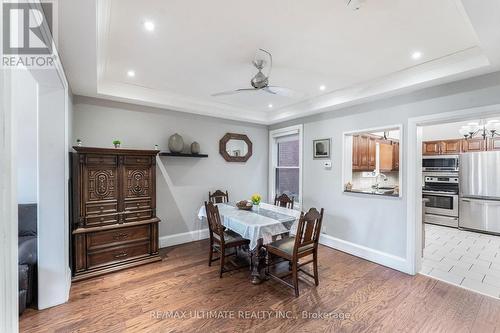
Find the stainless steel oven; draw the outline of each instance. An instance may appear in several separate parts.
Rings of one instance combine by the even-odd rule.
[[[458,207],[458,194],[448,193],[450,192],[428,191],[423,191],[423,198],[430,199],[426,204],[426,213],[442,215],[454,217],[458,217],[459,210]]]
[[[423,170],[429,172],[459,172],[459,155],[436,155],[434,156],[423,156],[422,164]]]
[[[425,211],[424,222],[449,226],[458,227],[459,217],[459,180],[458,173],[452,173],[436,172],[432,173],[424,172],[424,184],[422,192],[423,198],[428,199],[425,204]]]

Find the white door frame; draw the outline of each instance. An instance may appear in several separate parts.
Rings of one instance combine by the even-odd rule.
[[[0,120],[0,233],[0,242],[1,246],[0,253],[0,332],[18,332],[18,233],[17,220],[16,173],[15,145],[13,132],[15,128],[13,125],[14,120],[11,108],[11,72],[7,69],[0,69]]]
[[[455,111],[409,118],[408,121],[408,148],[407,179],[408,179],[407,190],[407,261],[409,265],[408,271],[412,274],[417,274],[421,268],[422,233],[422,208],[421,204],[422,196],[421,190],[422,184],[422,170],[421,166],[422,144],[421,126],[447,122],[457,122],[486,117],[494,115],[500,115],[500,104],[464,109]]]

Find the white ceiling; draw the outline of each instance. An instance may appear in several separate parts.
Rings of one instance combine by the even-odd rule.
[[[425,0],[367,0],[357,12],[345,6],[345,0],[263,0],[245,1],[223,0],[204,1],[182,0],[171,1],[159,0],[111,0],[89,1],[65,0],[60,2],[60,53],[74,94],[102,97],[177,110],[268,124],[339,107],[392,93],[495,70],[498,64],[491,60],[493,54],[483,40],[492,35],[481,16],[477,20],[484,26],[477,29],[468,14],[466,0]],[[212,93],[239,88],[250,88],[250,80],[257,70],[250,63],[259,47],[272,52],[274,63],[270,84],[291,88],[301,93],[301,98],[280,97],[258,92],[230,96],[212,97]],[[145,31],[143,24],[147,20],[155,23],[154,32]],[[415,60],[410,56],[416,51],[422,52],[422,59]],[[497,0],[483,0],[500,8]],[[136,74],[133,78],[127,76],[127,70],[134,70]],[[320,85],[326,85],[326,91],[320,91]],[[479,15],[476,5],[474,15]]]

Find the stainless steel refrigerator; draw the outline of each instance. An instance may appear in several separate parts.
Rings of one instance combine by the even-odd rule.
[[[492,151],[490,152],[483,152],[465,153],[460,156],[459,168],[460,170],[460,190],[459,213],[459,227],[491,233],[495,233],[500,234],[500,152]]]

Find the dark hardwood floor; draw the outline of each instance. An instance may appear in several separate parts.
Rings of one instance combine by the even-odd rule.
[[[219,279],[217,265],[207,266],[208,241],[200,241],[160,250],[163,261],[72,284],[69,303],[41,311],[27,310],[20,319],[20,332],[194,332],[375,332],[500,332],[500,301],[453,286],[421,275],[410,276],[347,254],[321,246],[319,253],[320,287],[300,283],[300,298],[293,297],[293,291],[272,280],[256,286],[251,284],[249,272],[245,270],[228,273]],[[225,319],[200,317],[225,315]],[[303,319],[303,310],[311,319]],[[178,318],[166,318],[170,314],[176,314]]]

